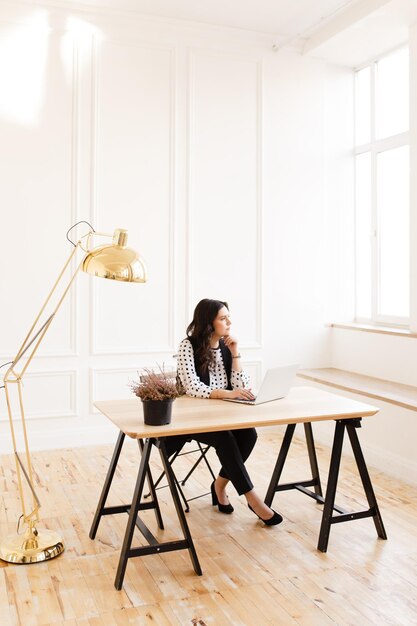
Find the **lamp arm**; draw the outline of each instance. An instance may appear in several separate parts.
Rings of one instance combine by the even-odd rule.
[[[39,330],[37,330],[33,337],[27,337],[26,340],[25,347],[20,349],[18,354],[13,361],[11,366],[8,370],[12,370],[16,377],[17,374],[14,372],[14,368],[27,351],[44,329],[47,329],[52,321],[56,313],[52,313],[44,323]]]
[[[4,383],[9,422],[15,459],[20,497],[23,515],[25,523],[32,524],[39,519],[38,512],[40,507],[40,503],[33,486],[34,482],[30,453],[27,435],[23,397],[23,384],[22,380],[29,364],[37,351],[41,342],[81,268],[83,261],[79,263],[69,280],[52,312],[40,328],[36,329],[37,324],[61,281],[64,274],[81,244],[78,242],[75,246],[54,284],[10,366],[4,376]],[[22,427],[26,457],[27,473],[23,467],[17,449],[13,412],[10,397],[9,386],[13,384],[17,384],[19,403],[19,410]],[[26,513],[25,500],[22,481],[22,471],[32,493],[32,509],[30,513]],[[28,359],[20,373],[16,372],[15,367],[20,360],[30,349]]]
[[[79,245],[84,252],[88,253],[91,251],[90,242],[91,238],[95,236],[98,236],[110,238],[114,239],[114,233],[112,234],[102,232],[98,231],[91,231],[80,237],[82,238],[78,241],[77,245]],[[86,242],[85,247],[81,244],[85,238]]]
[[[98,231],[93,231],[95,232],[89,233],[90,235],[99,236],[108,237],[113,238],[114,234],[115,233],[106,233]]]
[[[16,355],[13,361],[12,366],[18,362],[21,357],[23,352],[28,348],[28,343],[33,341],[32,334],[40,318],[49,302],[57,287],[60,282],[62,277],[73,258],[79,246],[79,241],[74,248],[59,275],[56,281],[47,297],[34,321]],[[7,375],[6,372],[5,379]]]

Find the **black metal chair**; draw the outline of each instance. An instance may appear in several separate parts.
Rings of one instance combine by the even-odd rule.
[[[189,442],[198,446],[190,450],[182,451],[183,447],[172,455],[169,459],[170,464],[173,471],[178,491],[184,503],[184,508],[185,512],[189,512],[190,508],[188,503],[194,500],[205,496],[210,495],[210,491],[188,498],[186,496],[182,488],[186,483],[195,470],[202,461],[204,461],[213,480],[215,480],[215,475],[211,466],[206,456],[211,446],[207,445],[203,445],[199,442]],[[195,462],[184,478],[178,479],[172,466],[176,459],[181,456],[198,453],[199,454]],[[159,489],[169,486],[167,485],[160,485],[166,473],[163,471],[155,482],[154,485],[155,489]],[[151,493],[149,492],[143,497],[147,498],[150,497]]]

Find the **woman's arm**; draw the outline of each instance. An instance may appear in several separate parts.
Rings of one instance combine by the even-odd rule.
[[[188,339],[184,339],[179,346],[178,352],[177,371],[182,384],[187,395],[193,397],[206,398],[210,398],[211,388],[202,382],[200,378],[197,375],[194,362],[194,352],[191,343]]]
[[[232,356],[232,360],[231,385],[233,389],[246,389],[250,388],[250,377],[242,368],[240,352],[238,346],[238,341],[236,337],[229,335],[223,338],[224,343],[229,349]]]

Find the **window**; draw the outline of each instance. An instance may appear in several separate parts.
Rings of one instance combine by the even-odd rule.
[[[356,269],[356,321],[405,325],[409,322],[409,158],[409,80],[408,75],[409,53],[408,48],[402,48],[369,64],[355,72],[355,243]]]

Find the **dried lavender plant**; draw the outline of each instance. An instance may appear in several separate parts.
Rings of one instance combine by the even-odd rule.
[[[130,387],[133,393],[142,400],[158,400],[160,401],[178,398],[179,394],[177,389],[176,380],[164,370],[165,369],[160,367],[158,372],[148,368],[143,368],[144,373],[139,376],[139,381],[133,381],[130,383]]]

